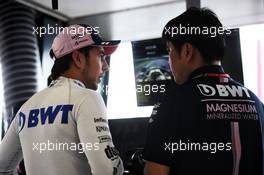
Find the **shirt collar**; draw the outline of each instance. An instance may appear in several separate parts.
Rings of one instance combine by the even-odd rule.
[[[212,73],[219,74],[223,74],[225,73],[223,67],[218,65],[210,65],[208,66],[204,66],[197,69],[192,72],[189,77],[189,80],[194,78],[197,77],[202,76],[209,73],[211,74]]]
[[[52,82],[50,86],[50,87],[58,84],[67,82],[68,81],[71,83],[75,84],[77,86],[82,88],[86,88],[84,84],[85,83],[83,83],[79,80],[69,78],[61,76],[59,78],[53,81]]]

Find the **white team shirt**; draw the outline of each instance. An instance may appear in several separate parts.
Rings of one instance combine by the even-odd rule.
[[[23,105],[17,113],[0,145],[0,174],[12,174],[19,161],[24,158],[27,175],[87,175],[93,174],[98,175],[123,174],[123,164],[113,144],[106,116],[106,108],[101,96],[95,91],[85,88],[84,84],[80,81],[63,77],[61,77],[52,83],[51,86],[36,94],[27,101]]]

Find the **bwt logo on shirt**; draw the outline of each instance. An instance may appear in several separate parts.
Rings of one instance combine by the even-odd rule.
[[[221,85],[219,84],[215,85],[215,87],[209,85],[203,84],[198,84],[197,86],[202,95],[207,96],[213,96],[217,94],[218,96],[225,97],[229,97],[227,96],[234,97],[243,97],[245,94],[248,97],[250,97],[250,95],[247,88],[235,85]]]
[[[42,125],[46,124],[47,119],[48,120],[48,124],[53,124],[57,116],[60,111],[62,112],[61,117],[61,124],[67,124],[68,122],[68,113],[73,110],[73,105],[68,104],[66,105],[49,106],[45,108],[33,109],[29,111],[27,126],[28,128],[35,127],[40,123]],[[22,112],[20,112],[19,115],[19,132],[23,129],[26,122],[26,115]]]

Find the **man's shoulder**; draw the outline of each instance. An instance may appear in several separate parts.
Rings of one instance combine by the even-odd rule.
[[[180,85],[173,83],[167,90],[165,95],[155,104],[152,115],[156,115],[157,111],[161,114],[163,115],[168,114],[170,114],[171,117],[172,112],[175,113],[180,113],[190,106],[194,106],[192,105],[191,104],[195,102],[197,97],[197,93],[194,92],[194,88],[193,84],[186,84]]]
[[[235,80],[232,79],[230,82],[230,84],[231,84],[242,87],[244,89],[248,92],[250,98],[255,99],[253,100],[257,101],[261,102],[258,96],[250,89],[246,86],[240,83]]]
[[[172,85],[168,91],[167,95],[168,99],[170,99],[177,103],[177,102],[181,103],[185,101],[192,102],[190,101],[200,97],[198,95],[197,91],[196,93],[197,88],[197,84],[193,82],[188,82],[181,85],[177,85],[177,84]]]
[[[81,96],[81,97],[85,98],[96,99],[100,99],[101,101],[102,97],[97,91],[91,89],[83,88],[85,89],[80,89],[79,92]]]
[[[85,88],[70,88],[72,89],[61,87],[63,88],[49,87],[48,87],[36,93],[25,102],[22,106],[22,108],[31,108],[35,106],[42,105],[49,105],[54,103],[55,104],[70,100],[72,103],[77,104],[87,99],[93,101],[101,101],[102,99],[101,95],[97,92],[93,90]]]

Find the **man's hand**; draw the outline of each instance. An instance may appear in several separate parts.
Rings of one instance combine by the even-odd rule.
[[[147,175],[168,175],[170,171],[170,168],[167,166],[153,162],[151,162],[147,161],[147,162],[144,169],[144,174]]]

